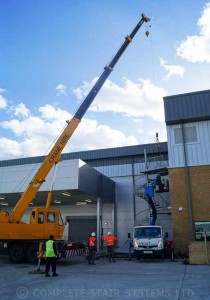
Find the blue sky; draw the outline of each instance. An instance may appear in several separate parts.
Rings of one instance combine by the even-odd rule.
[[[188,0],[184,1],[114,0],[0,0],[0,160],[31,156],[44,155],[65,125],[65,120],[71,118],[105,66],[115,54],[123,42],[126,35],[130,33],[139,21],[143,12],[151,18],[151,22],[143,25],[119,61],[114,70],[83,119],[81,124],[63,152],[70,152],[156,142],[155,133],[159,132],[159,141],[167,141],[164,118],[163,101],[164,96],[209,89],[210,59],[210,2],[201,0],[193,1]],[[151,32],[148,38],[145,34],[146,29]]]

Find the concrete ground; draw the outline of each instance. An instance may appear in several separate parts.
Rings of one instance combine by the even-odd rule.
[[[50,277],[46,278],[43,274],[33,274],[29,273],[37,270],[37,266],[28,264],[11,264],[6,256],[0,256],[0,300],[24,299],[28,300],[39,299],[91,299],[98,299],[102,300],[109,299],[133,299],[159,299],[163,300],[176,299],[184,299],[188,300],[193,299],[210,299],[210,265],[204,265],[197,266],[193,265],[184,265],[180,260],[176,261],[164,260],[166,261],[140,261],[119,259],[114,263],[109,263],[106,258],[101,258],[96,261],[96,265],[88,265],[86,260],[81,257],[72,258],[70,261],[59,261],[57,264],[57,271],[60,277]],[[41,265],[41,270],[44,270],[44,265]]]

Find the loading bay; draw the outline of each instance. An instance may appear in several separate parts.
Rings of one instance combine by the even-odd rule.
[[[88,265],[84,257],[77,257],[73,258],[69,261],[59,261],[57,264],[57,271],[60,277],[47,277],[43,274],[34,274],[38,266],[29,264],[11,264],[6,256],[0,256],[0,269],[1,273],[0,282],[0,300],[23,299],[74,299],[136,299],[188,299],[203,299],[210,299],[210,265],[184,265],[181,260],[173,261],[169,260],[159,261],[141,261],[121,259],[117,259],[115,263],[109,263],[106,258],[101,258],[96,261],[96,265]],[[44,272],[45,266],[41,264],[40,270]]]

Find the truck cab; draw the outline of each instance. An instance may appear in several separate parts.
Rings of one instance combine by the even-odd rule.
[[[134,254],[138,260],[142,257],[163,257],[164,255],[164,244],[165,244],[164,240],[163,231],[161,226],[136,226],[138,227],[134,227],[133,240]]]

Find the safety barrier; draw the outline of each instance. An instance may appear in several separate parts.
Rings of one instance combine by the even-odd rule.
[[[79,256],[84,254],[88,254],[88,249],[84,248],[80,249],[74,249],[64,250],[62,254],[60,252],[59,254],[60,259],[62,257],[68,257]],[[40,251],[42,252],[37,252],[37,259],[42,259],[46,257],[45,254],[46,252],[44,251]]]

